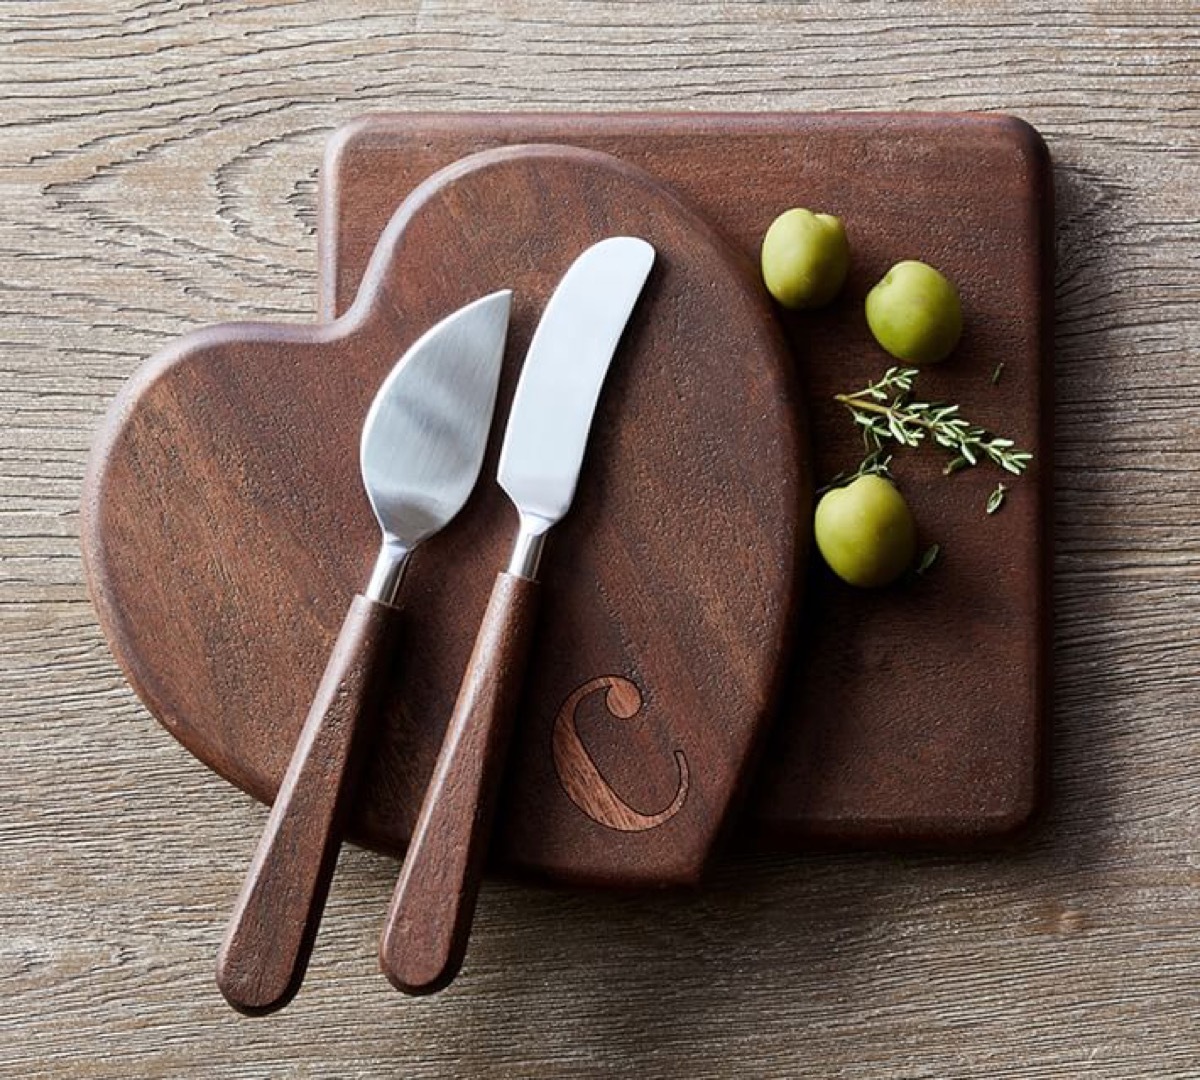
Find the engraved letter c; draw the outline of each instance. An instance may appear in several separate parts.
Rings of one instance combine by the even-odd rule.
[[[579,736],[575,723],[575,713],[582,700],[594,692],[605,690],[605,704],[611,716],[624,720],[632,718],[641,709],[642,697],[636,683],[619,676],[603,676],[585,683],[570,694],[556,716],[552,739],[554,765],[564,791],[581,811],[599,824],[622,832],[640,832],[655,828],[674,817],[682,807],[689,789],[689,767],[682,751],[675,750],[679,779],[676,794],[668,807],[656,814],[643,814],[628,805],[613,790],[598,769]]]

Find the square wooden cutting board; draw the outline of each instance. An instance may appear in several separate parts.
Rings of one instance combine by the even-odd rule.
[[[405,196],[439,168],[476,151],[508,144],[553,143],[604,151],[649,172],[697,210],[735,246],[754,259],[766,227],[782,210],[803,205],[842,216],[850,237],[854,261],[844,293],[828,310],[777,314],[790,341],[809,413],[816,484],[858,464],[863,448],[848,414],[832,397],[875,381],[892,361],[872,340],[863,315],[863,297],[896,261],[915,257],[937,266],[960,286],[967,328],[953,358],[919,376],[920,397],[960,403],[964,415],[1035,453],[1031,470],[1016,479],[987,466],[942,476],[945,457],[931,447],[898,452],[893,470],[917,517],[923,547],[938,543],[941,553],[926,575],[882,591],[858,591],[835,580],[814,556],[787,692],[737,827],[736,844],[795,848],[817,844],[971,846],[1010,838],[1030,826],[1041,803],[1050,663],[1051,328],[1053,204],[1049,155],[1035,130],[1010,116],[915,114],[387,114],[363,118],[340,131],[331,143],[321,177],[320,315],[331,319],[351,305],[380,232]],[[988,496],[1002,480],[1010,490],[999,512],[985,513]],[[502,227],[503,207],[479,226]]]

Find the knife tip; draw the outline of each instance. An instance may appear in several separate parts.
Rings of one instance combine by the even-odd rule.
[[[513,296],[513,290],[505,288],[486,295],[478,300],[474,306],[480,306],[487,305],[494,306],[499,309],[502,308],[506,311],[510,309]]]

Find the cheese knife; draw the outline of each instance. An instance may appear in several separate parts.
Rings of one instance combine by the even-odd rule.
[[[367,723],[378,710],[397,620],[396,602],[411,551],[450,521],[465,504],[478,478],[492,420],[511,304],[511,291],[499,291],[467,305],[436,324],[410,347],[386,378],[367,412],[361,438],[360,465],[364,486],[384,537],[367,589],[353,599],[298,740],[234,910],[217,962],[217,985],[232,1007],[249,1014],[268,1013],[290,1002],[303,980],[338,856],[340,837],[360,767]]]
[[[597,400],[610,363],[655,259],[653,246],[635,237],[612,237],[588,248],[570,267],[550,299],[530,345],[513,400],[498,469],[498,481],[517,509],[520,524],[508,569],[497,576],[392,899],[380,945],[380,964],[391,983],[408,994],[427,994],[447,986],[461,967],[477,897],[499,784],[534,624],[537,574],[546,532],[566,514],[573,500]]]

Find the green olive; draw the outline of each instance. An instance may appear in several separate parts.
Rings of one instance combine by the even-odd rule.
[[[954,285],[936,269],[920,261],[908,260],[896,264],[868,294],[866,300],[866,316],[869,327],[880,345],[895,358],[918,365],[931,364],[943,360],[955,347],[962,332],[962,311],[958,293]]]
[[[842,288],[849,268],[849,247],[843,223],[836,216],[816,213],[801,207],[786,211],[774,220],[764,236],[761,251],[761,264],[763,279],[769,292],[783,306],[793,309],[815,308],[828,304]]]
[[[912,565],[916,550],[916,529],[912,514],[902,495],[890,481],[879,475],[863,475],[844,487],[832,489],[821,498],[815,511],[814,534],[818,548],[829,567],[844,581],[860,587],[878,587],[892,582]]]

